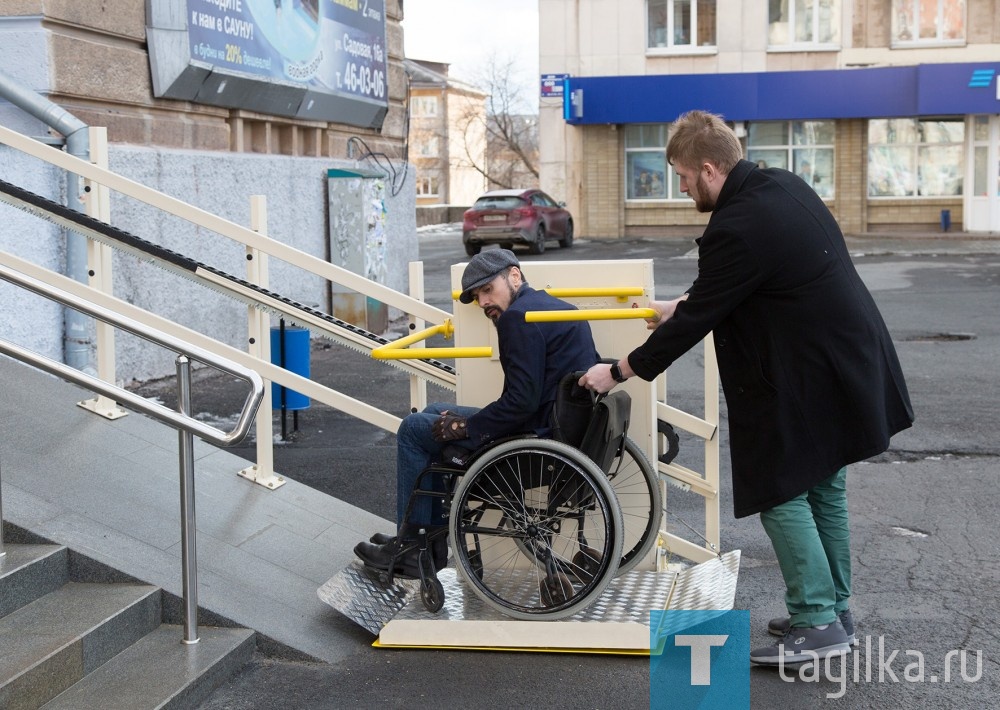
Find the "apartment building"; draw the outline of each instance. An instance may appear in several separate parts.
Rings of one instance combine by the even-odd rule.
[[[404,65],[409,84],[408,158],[416,173],[416,205],[421,206],[445,204],[470,206],[486,188],[487,140],[484,118],[486,114],[486,94],[472,85],[450,77],[448,63],[404,59]]]
[[[934,229],[1000,233],[1000,1],[985,0],[540,0],[540,69],[544,75],[565,76],[561,89],[541,99],[541,186],[550,192],[565,195],[577,219],[578,233],[585,236],[655,236],[698,233],[708,217],[696,212],[664,157],[672,120],[689,109],[704,109],[724,115],[740,136],[748,160],[792,170],[805,177],[825,200],[847,233],[900,232]]]

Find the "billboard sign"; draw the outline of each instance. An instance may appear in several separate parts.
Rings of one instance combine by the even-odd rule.
[[[155,95],[310,119],[333,121],[369,127],[380,126],[388,105],[388,90],[384,0],[147,0],[148,34]]]

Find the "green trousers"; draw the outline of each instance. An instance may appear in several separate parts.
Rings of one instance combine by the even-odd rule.
[[[848,608],[851,591],[851,552],[846,487],[846,467],[798,497],[760,513],[760,519],[772,543],[786,587],[785,601],[793,627],[809,627],[832,623],[840,613]]]

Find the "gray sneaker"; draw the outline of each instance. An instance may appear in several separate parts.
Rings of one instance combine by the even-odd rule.
[[[813,627],[792,627],[778,644],[751,650],[750,660],[752,664],[777,666],[783,664],[794,665],[823,659],[829,656],[841,656],[850,653],[851,647],[848,641],[848,636],[839,620],[828,625]]]
[[[848,636],[848,641],[853,647],[858,644],[855,633],[855,628],[851,611],[848,609],[839,614],[838,617]],[[770,634],[777,636],[782,637],[788,633],[790,626],[790,617],[782,617],[769,620],[767,629]]]

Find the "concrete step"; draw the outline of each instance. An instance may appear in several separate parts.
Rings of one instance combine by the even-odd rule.
[[[6,553],[0,560],[0,618],[4,617],[36,599],[57,589],[69,581],[68,549],[63,546],[54,545],[20,544],[6,544],[4,548]]]
[[[157,708],[194,708],[251,659],[255,644],[253,630],[234,628],[199,627],[199,642],[191,645],[182,643],[183,631],[181,626],[162,625],[45,705],[43,710],[141,710]]]
[[[159,626],[161,617],[161,591],[157,587],[133,584],[95,584],[70,582],[5,616],[0,622],[0,708],[14,710],[40,707]]]

